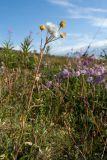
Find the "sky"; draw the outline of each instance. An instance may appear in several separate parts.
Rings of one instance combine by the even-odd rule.
[[[41,24],[45,24],[48,22],[55,23],[53,24],[58,25],[61,20],[65,20],[67,24],[66,28],[62,30],[67,33],[67,38],[63,40],[62,39],[57,41],[52,44],[50,44],[52,54],[63,54],[63,55],[69,52],[73,49],[74,50],[82,49],[83,47],[87,48],[88,44],[92,41],[92,47],[101,47],[107,44],[107,0],[15,0],[17,1],[11,0],[0,0],[0,21],[1,19],[0,26],[0,45],[2,45],[5,40],[8,40],[10,33],[11,35],[11,40],[17,50],[20,46],[20,44],[27,35],[32,32],[33,41],[33,45],[32,49],[38,50],[38,49],[40,45],[40,34],[39,27]]]

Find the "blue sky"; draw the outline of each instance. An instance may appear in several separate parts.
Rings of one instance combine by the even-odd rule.
[[[91,41],[93,37],[99,28],[101,26],[102,26],[100,31],[94,41],[92,45],[96,47],[100,47],[106,44],[107,44],[107,0],[16,0],[18,1],[10,0],[1,0],[0,3],[0,21],[1,19],[0,28],[0,43],[1,45],[4,40],[8,39],[8,31],[12,31],[11,36],[12,34],[12,40],[14,44],[15,47],[18,48],[23,40],[30,32],[34,32],[33,33],[32,35],[34,40],[33,43],[34,47],[33,48],[37,49],[39,45],[40,36],[39,33],[39,26],[40,24],[44,24],[48,22],[51,22],[55,24],[58,24],[60,20],[66,20],[68,26],[64,29],[68,34],[67,38],[64,40],[59,40],[56,44],[52,44],[52,52],[56,54],[64,54],[68,52],[73,48],[74,49],[79,49],[83,47],[84,46],[86,47]]]

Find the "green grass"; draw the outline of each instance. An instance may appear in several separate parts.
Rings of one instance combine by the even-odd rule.
[[[40,70],[41,75],[40,80],[35,82],[35,75],[33,68],[37,66],[38,58],[36,63],[32,54],[29,54],[25,56],[21,53],[16,54],[15,52],[11,50],[6,52],[4,50],[0,52],[0,59],[5,63],[5,69],[4,73],[0,75],[0,159],[3,160],[38,160],[40,159],[47,160],[107,160],[107,145],[107,90],[100,84],[93,85],[86,82],[86,76],[75,77],[65,80],[59,87],[55,86],[51,89],[45,87],[46,82],[54,79],[54,75],[60,72],[65,66],[71,69],[75,67],[75,63],[77,63],[75,59],[69,59],[61,57],[57,57],[45,56],[43,61],[47,62],[47,66],[41,65]],[[106,63],[106,62],[100,59],[100,63]],[[32,88],[34,81],[35,83],[33,90],[33,92]],[[32,95],[30,98],[31,92],[32,91]],[[68,67],[68,61],[70,65]]]

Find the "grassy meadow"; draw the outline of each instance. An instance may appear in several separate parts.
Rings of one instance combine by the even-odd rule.
[[[0,160],[107,160],[107,60],[104,58],[95,58],[94,56],[82,55],[78,57],[64,57],[50,56],[47,52],[47,44],[52,41],[57,40],[47,28],[50,34],[43,46],[41,38],[40,54],[30,53],[31,41],[30,37],[25,38],[24,42],[21,43],[21,51],[15,51],[10,41],[6,41],[3,47],[0,51]],[[45,26],[41,25],[40,29],[42,33],[45,29]],[[65,26],[63,21],[62,24],[60,22],[60,28]],[[59,38],[64,38],[65,34],[64,32]]]

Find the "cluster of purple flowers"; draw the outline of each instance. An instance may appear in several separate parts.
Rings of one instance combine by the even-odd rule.
[[[79,77],[81,75],[86,75],[87,77],[87,82],[91,82],[98,83],[102,82],[106,77],[107,73],[105,66],[100,64],[95,63],[95,59],[91,58],[86,58],[88,59],[79,59],[78,65],[76,67],[75,71],[73,73],[74,76]]]
[[[53,80],[54,81],[48,81],[46,84],[46,85],[48,88],[52,88],[54,86],[52,85],[57,86],[58,86],[66,79],[70,78],[72,75],[72,74],[68,69],[64,69],[64,70],[57,74]],[[55,82],[55,83],[54,84],[54,82]]]
[[[82,75],[86,76],[88,84],[89,83],[94,83],[92,84],[100,83],[104,83],[106,87],[107,86],[106,79],[107,75],[107,71],[105,66],[104,65],[103,63],[102,65],[97,62],[93,57],[89,57],[85,58],[79,58],[79,60],[76,65],[74,69],[68,70],[70,69],[65,69],[56,75],[55,79],[52,81],[48,81],[46,85],[49,89],[50,88],[54,85],[54,80],[57,84],[61,84],[64,80],[69,78],[72,77],[80,77]]]
[[[68,69],[64,69],[64,70],[60,72],[60,73],[56,75],[56,80],[60,82],[61,80],[61,82],[66,79],[70,77],[72,74]]]

